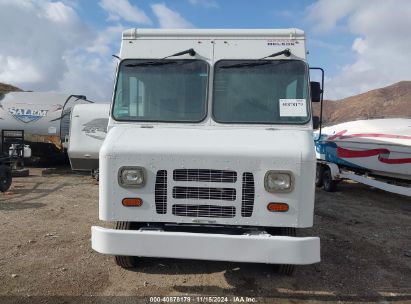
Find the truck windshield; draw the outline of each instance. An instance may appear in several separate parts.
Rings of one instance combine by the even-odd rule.
[[[199,60],[124,60],[120,64],[115,94],[113,110],[113,116],[116,120],[137,121],[180,122],[198,122],[204,119],[206,115],[206,106],[208,75],[208,65],[205,61]]]
[[[308,67],[303,61],[295,60],[222,60],[215,63],[213,106],[213,117],[217,122],[226,123],[249,123],[272,124],[297,124],[306,123],[310,117],[309,112],[310,108],[308,96]]]

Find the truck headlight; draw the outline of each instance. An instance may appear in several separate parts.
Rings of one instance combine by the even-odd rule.
[[[139,188],[144,186],[145,182],[145,169],[142,167],[133,167],[129,166],[131,167],[121,167],[118,172],[118,181],[120,186],[125,187],[134,187]]]
[[[291,192],[293,188],[294,180],[294,178],[292,172],[284,171],[274,171],[272,170],[267,172],[265,176],[264,181],[265,190],[269,192]]]

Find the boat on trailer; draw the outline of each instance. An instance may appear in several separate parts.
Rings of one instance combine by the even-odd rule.
[[[397,192],[395,186],[393,191],[385,189],[387,184],[389,189],[398,183],[405,184],[405,195],[411,194],[410,188],[406,185],[411,183],[411,118],[388,118],[382,119],[358,120],[325,127],[321,131],[321,136],[317,133],[315,139],[316,150],[319,167],[317,171],[317,186],[324,183],[323,175],[327,180],[327,174],[332,178],[331,182],[343,178],[349,178],[388,191],[404,194],[404,191]],[[383,188],[374,183],[378,181],[384,182]],[[331,168],[330,172],[324,172]],[[369,179],[373,182],[368,183]]]

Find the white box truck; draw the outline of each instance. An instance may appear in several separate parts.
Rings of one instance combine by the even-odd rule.
[[[312,264],[320,261],[320,241],[318,237],[297,237],[300,229],[313,226],[314,185],[316,162],[313,139],[313,119],[311,113],[311,102],[320,100],[321,89],[319,83],[310,83],[304,32],[297,29],[252,30],[160,29],[130,29],[123,33],[117,76],[108,126],[108,133],[100,150],[99,219],[116,223],[114,229],[92,226],[92,248],[100,253],[114,255],[118,265],[126,268],[136,266],[137,257],[155,257],[264,263],[275,264],[278,272],[291,273],[297,264]]]

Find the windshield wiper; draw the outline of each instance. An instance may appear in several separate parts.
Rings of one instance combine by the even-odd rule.
[[[181,56],[187,54],[189,54],[191,56],[195,56],[196,54],[195,50],[192,48],[188,49],[184,51],[183,51],[170,55],[163,58],[161,59],[165,59],[170,57]]]
[[[146,61],[148,62],[144,62],[129,64],[124,65],[127,67],[147,66],[158,66],[170,64],[175,64],[178,62],[174,61]]]
[[[157,60],[155,61],[150,61],[132,64],[128,64],[124,65],[127,67],[146,66],[158,66],[170,64],[175,64],[178,62],[174,61],[162,61],[165,59],[171,57],[179,56],[183,55],[188,54],[191,56],[195,56],[196,54],[195,50],[192,48],[173,54]]]
[[[282,55],[284,55],[286,57],[290,57],[291,53],[291,50],[287,48],[288,49],[286,49],[282,51],[277,52],[262,58],[260,60],[267,58],[271,58],[276,57]]]
[[[247,67],[251,67],[270,64],[272,63],[270,61],[266,61],[260,62],[256,61],[258,62],[248,62],[235,64],[223,66],[219,67],[222,69],[235,68]]]
[[[259,61],[259,60],[263,60],[267,58],[271,58],[276,57],[282,55],[288,57],[292,54],[291,53],[290,49],[285,49],[285,50],[271,54],[271,55],[264,57],[260,59],[257,59],[257,61],[253,62],[248,62],[235,64],[223,66],[219,68],[225,69],[226,68],[233,68],[250,67],[262,65],[270,64],[274,62],[275,61]]]

